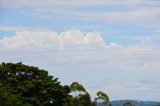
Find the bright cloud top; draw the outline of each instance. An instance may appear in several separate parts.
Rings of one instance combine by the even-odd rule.
[[[37,50],[50,50],[48,49],[55,50],[79,50],[88,50],[86,51],[93,50],[104,50],[102,51],[109,50],[107,51],[114,50],[118,50],[118,52],[124,52],[126,51],[131,53],[142,53],[155,52],[151,50],[157,47],[154,45],[147,44],[147,41],[152,42],[150,37],[146,41],[146,39],[147,38],[142,36],[141,39],[137,39],[143,44],[135,45],[133,45],[123,46],[114,42],[111,42],[107,44],[106,43],[103,38],[103,37],[100,32],[86,32],[84,33],[79,30],[69,30],[61,33],[53,31],[37,31],[27,30],[23,30],[21,31],[16,31],[14,36],[5,36],[1,39],[0,40],[0,44],[1,48],[8,50],[23,50],[32,51],[34,47],[35,52]],[[127,54],[129,53],[124,53]]]
[[[71,30],[61,33],[59,33],[51,31],[41,31],[37,32],[31,31],[20,31],[16,32],[15,36],[9,37],[4,37],[1,41],[0,39],[0,43],[4,48],[13,49],[30,49],[34,48],[35,50],[39,49],[43,50],[50,49],[58,50],[73,49],[81,50],[88,49],[96,49],[105,48],[105,43],[100,33],[98,32],[93,32],[83,33],[77,30]]]

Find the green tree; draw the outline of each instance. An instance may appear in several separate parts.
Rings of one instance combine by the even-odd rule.
[[[23,104],[23,102],[21,100],[21,96],[19,95],[12,94],[11,91],[4,86],[3,87],[2,83],[0,83],[0,106],[23,106],[21,105],[26,106],[31,106],[28,104]]]
[[[86,92],[85,88],[82,86],[84,85],[82,85],[77,82],[73,82],[72,84],[71,82],[70,88],[72,93],[73,91],[74,95],[72,99],[73,103],[73,105],[71,106],[91,106],[92,105],[91,98],[88,92]]]
[[[97,92],[97,95],[98,99],[105,100],[103,101],[109,102],[109,98],[107,94],[101,91]]]
[[[74,97],[77,97],[77,93],[84,92],[86,92],[85,88],[80,84],[77,82],[72,82],[72,84],[70,86],[72,92],[74,92]]]
[[[4,63],[0,64],[0,103],[3,104],[7,104],[3,106],[12,106],[8,104],[14,104],[17,106],[19,106],[15,103],[19,103],[21,105],[22,102],[24,106],[26,105],[27,106],[31,105],[32,106],[47,106],[51,105],[56,106],[61,106],[66,102],[70,92],[70,88],[68,86],[64,86],[60,85],[60,82],[58,82],[58,79],[53,77],[53,76],[50,75],[49,76],[47,71],[37,68],[39,67],[28,66],[21,63],[15,63],[17,64],[11,63]]]
[[[101,91],[98,91],[97,94],[97,96],[94,100],[94,104],[97,106],[111,106],[111,103],[109,102],[109,98],[107,94]]]
[[[79,95],[79,99],[80,103],[84,106],[91,106],[92,105],[91,98],[88,92],[84,93],[86,94],[81,94]]]

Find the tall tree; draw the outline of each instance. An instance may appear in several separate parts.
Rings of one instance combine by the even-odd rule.
[[[80,84],[77,82],[72,82],[72,84],[70,86],[72,92],[74,92],[74,96],[77,97],[77,93],[84,92],[86,91],[84,87]]]
[[[92,105],[91,98],[88,92],[86,92],[85,88],[82,86],[84,85],[82,85],[77,82],[73,82],[72,84],[71,82],[70,88],[73,93],[74,93],[73,102],[74,105],[72,106],[91,106]]]
[[[57,78],[54,78],[54,77],[50,75],[49,76],[47,71],[37,68],[39,67],[28,66],[21,63],[15,63],[17,64],[11,63],[4,63],[0,64],[0,86],[2,86],[5,88],[0,88],[0,98],[5,98],[0,100],[0,103],[6,103],[6,99],[8,102],[15,102],[15,100],[21,100],[24,106],[26,104],[33,106],[47,106],[51,105],[56,106],[62,106],[66,99],[69,95],[68,94],[70,93],[70,89],[68,86],[64,86],[60,85],[60,83]],[[4,95],[6,95],[7,99]],[[7,96],[9,95],[11,95],[11,96]],[[4,93],[7,92],[9,93]]]
[[[101,91],[98,91],[97,94],[97,96],[94,101],[94,104],[96,104],[96,106],[111,106],[111,103],[109,102],[109,98],[107,94]]]

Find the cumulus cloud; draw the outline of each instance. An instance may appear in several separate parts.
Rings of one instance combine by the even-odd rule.
[[[105,43],[100,33],[98,32],[93,32],[83,33],[77,30],[70,30],[62,33],[59,33],[51,31],[39,31],[41,32],[35,31],[19,31],[15,33],[15,36],[9,37],[5,37],[2,39],[0,41],[1,46],[5,48],[6,49],[12,49],[19,50],[23,49],[23,50],[27,49],[32,50],[33,47],[35,50],[39,49],[43,50],[50,49],[58,50],[71,49],[78,49],[76,50],[83,49],[94,49],[105,48]]]
[[[105,42],[100,32],[87,32],[85,33],[78,30],[67,30],[69,31],[62,32],[60,33],[52,31],[17,31],[14,36],[5,37],[0,40],[0,44],[1,61],[13,60],[16,61],[26,61],[30,62],[31,60],[26,57],[32,57],[33,61],[32,62],[38,63],[42,62],[44,64],[72,64],[79,65],[85,67],[89,67],[91,66],[97,68],[101,68],[115,70],[127,70],[136,71],[144,70],[142,71],[149,70],[147,71],[155,70],[159,70],[160,68],[159,64],[160,62],[158,58],[160,58],[159,55],[160,51],[159,50],[160,47],[155,45],[135,45],[123,46],[114,42],[108,43],[110,44],[105,44]],[[13,55],[8,55],[11,54]]]

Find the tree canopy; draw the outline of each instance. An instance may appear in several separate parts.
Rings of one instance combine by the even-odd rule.
[[[18,100],[20,101],[24,104],[23,105],[27,104],[26,105],[42,106],[47,105],[61,106],[65,101],[70,91],[70,89],[68,86],[64,86],[60,85],[60,83],[57,78],[54,78],[54,77],[50,75],[49,76],[47,71],[37,68],[39,67],[28,66],[21,63],[15,63],[17,64],[9,63],[4,63],[0,64],[0,96],[1,100],[0,103],[6,105],[10,103],[10,104],[14,104],[14,102]],[[20,103],[15,103],[16,106],[19,104],[21,105],[21,103],[19,102]]]
[[[111,106],[111,103],[109,102],[109,98],[107,94],[101,91],[98,91],[97,93],[97,97],[95,98],[93,103],[97,106]]]
[[[72,82],[72,84],[70,86],[71,91],[75,93],[75,98],[77,96],[76,92],[85,92],[86,91],[84,87],[80,84],[77,82]]]

